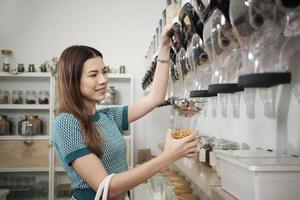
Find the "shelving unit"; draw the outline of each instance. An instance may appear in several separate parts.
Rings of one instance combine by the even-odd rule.
[[[51,128],[54,117],[54,106],[55,84],[54,80],[49,73],[32,72],[32,73],[27,72],[14,75],[4,72],[0,72],[0,76],[1,90],[9,90],[11,96],[13,90],[19,90],[23,91],[24,98],[26,90],[36,90],[38,94],[38,90],[45,90],[49,91],[50,97],[49,96],[50,104],[45,105],[37,104],[0,104],[0,113],[4,114],[13,119],[14,124],[13,129],[13,135],[4,135],[0,136],[0,148],[3,152],[7,149],[10,153],[1,152],[10,157],[12,151],[17,151],[15,160],[14,158],[11,164],[5,163],[3,159],[2,166],[0,163],[0,177],[9,175],[19,174],[23,176],[34,176],[48,182],[48,200],[59,199],[67,199],[65,198],[57,198],[56,196],[55,189],[58,184],[69,183],[64,169],[57,162],[54,150],[51,145]],[[107,107],[115,107],[127,105],[133,101],[133,79],[131,75],[127,74],[109,74],[109,86],[112,85],[119,91],[119,99],[120,105],[97,105],[96,108],[99,109]],[[43,132],[41,135],[29,136],[22,136],[17,134],[17,122],[20,118],[31,114],[40,115],[45,127]],[[128,149],[127,156],[129,168],[133,168],[133,124],[130,124],[129,130],[124,135]],[[25,157],[19,164],[17,154],[21,157],[28,156],[36,156],[36,158],[32,158],[27,162]],[[23,152],[27,152],[27,155],[19,155]],[[7,160],[7,157],[3,156],[1,157]],[[34,163],[28,163],[34,160]],[[9,103],[11,103],[11,99],[10,97]]]
[[[50,155],[49,137],[51,128],[53,108],[51,98],[54,93],[52,86],[53,82],[53,79],[49,73],[41,72],[27,72],[14,75],[6,72],[0,72],[0,90],[9,90],[9,104],[0,104],[0,113],[9,117],[13,124],[12,130],[12,134],[8,135],[0,135],[0,147],[1,151],[0,162],[0,177],[7,177],[13,180],[20,180],[23,176],[23,181],[28,177],[36,177],[36,186],[40,185],[40,181],[47,183],[49,188],[52,183],[49,178],[51,170],[49,166],[50,160],[49,153]],[[27,115],[38,115],[40,120],[43,122],[43,129],[40,135],[30,136],[23,136],[18,134],[18,122],[22,117],[22,119]],[[11,104],[12,90],[18,90],[23,91],[23,104]],[[49,97],[50,101],[49,104],[38,104],[38,92],[42,90],[49,91]],[[28,90],[33,90],[37,92],[36,104],[25,104],[26,92]],[[49,192],[45,197],[50,196]]]

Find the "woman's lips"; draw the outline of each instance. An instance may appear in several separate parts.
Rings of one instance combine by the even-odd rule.
[[[105,88],[102,88],[95,90],[96,92],[101,94],[105,94],[106,90],[106,86]]]

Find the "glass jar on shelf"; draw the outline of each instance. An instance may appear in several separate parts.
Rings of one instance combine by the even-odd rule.
[[[18,123],[18,131],[19,135],[26,136],[38,135],[43,134],[43,121],[36,115],[33,115],[29,116],[25,116],[25,119],[21,119]]]
[[[36,98],[37,96],[36,91],[30,90],[29,89],[26,93],[26,104],[35,104],[36,102]]]
[[[35,72],[36,70],[35,69],[35,65],[33,64],[29,64],[28,67],[28,72]]]
[[[105,94],[105,98],[106,104],[111,105],[117,105],[119,103],[118,98],[118,92],[115,88],[114,86],[109,86],[107,89],[106,93]]]
[[[0,90],[0,104],[8,104],[9,96],[9,91],[7,90]]]
[[[40,91],[38,95],[38,98],[39,104],[49,104],[49,92],[47,91],[42,90],[44,91]]]
[[[0,114],[0,135],[11,135],[12,133],[12,121],[5,115]]]
[[[18,73],[23,72],[25,71],[25,69],[24,64],[22,63],[18,63],[17,72],[20,72]]]
[[[203,163],[206,166],[210,167],[210,152],[212,151],[211,138],[208,136],[201,136],[200,143],[201,149],[200,147],[199,157],[199,161]]]
[[[10,72],[10,71],[12,64],[12,52],[13,54],[12,50],[7,49],[3,49],[1,50],[2,64],[2,71],[6,72]]]
[[[12,104],[23,104],[23,91],[17,90],[13,90],[12,95]]]

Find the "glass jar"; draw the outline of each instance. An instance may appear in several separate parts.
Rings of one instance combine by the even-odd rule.
[[[40,91],[38,96],[39,104],[49,104],[49,92],[47,91]]]
[[[117,105],[118,103],[118,91],[116,90],[114,86],[109,86],[109,87],[106,92],[105,96],[105,100],[106,104],[111,105]]]
[[[42,134],[43,127],[43,123],[36,114],[31,116],[25,116],[25,119],[20,120],[18,123],[18,133],[21,135],[25,136],[38,135]]]
[[[19,90],[13,90],[12,95],[12,104],[22,104],[23,102],[23,92]]]
[[[8,104],[9,95],[9,91],[5,90],[0,90],[0,104]]]
[[[1,50],[2,60],[3,65],[2,67],[2,71],[6,72],[10,72],[10,70],[12,63],[12,54],[13,52],[11,50],[7,49],[3,49]]]
[[[12,121],[8,119],[6,115],[1,115],[0,113],[0,135],[8,135],[12,134]]]
[[[33,64],[29,64],[28,68],[28,72],[35,72],[35,65]]]
[[[20,63],[18,63],[18,66],[17,71],[20,72],[24,72],[25,70],[24,64]]]
[[[212,150],[211,142],[211,138],[207,136],[202,136],[200,140],[200,145],[201,145],[199,158],[200,162],[201,162],[205,165],[209,167],[210,167],[210,153]]]
[[[26,93],[26,104],[35,104],[36,103],[36,99],[37,95],[35,91],[31,90],[28,90]]]
[[[119,73],[124,74],[126,73],[126,69],[125,65],[121,65],[120,67],[119,65]]]

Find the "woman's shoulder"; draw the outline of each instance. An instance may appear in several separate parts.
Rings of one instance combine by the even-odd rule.
[[[71,123],[74,124],[78,124],[79,126],[79,122],[78,119],[72,114],[67,112],[64,112],[60,113],[56,116],[54,120],[54,124],[67,124]]]
[[[78,120],[73,114],[65,112],[61,112],[63,113],[59,113],[55,118],[53,124],[52,134],[52,138],[54,139],[57,137],[70,137],[75,135],[79,135],[76,133],[80,133],[81,127],[80,129],[80,124]],[[69,134],[72,133],[74,134]]]

